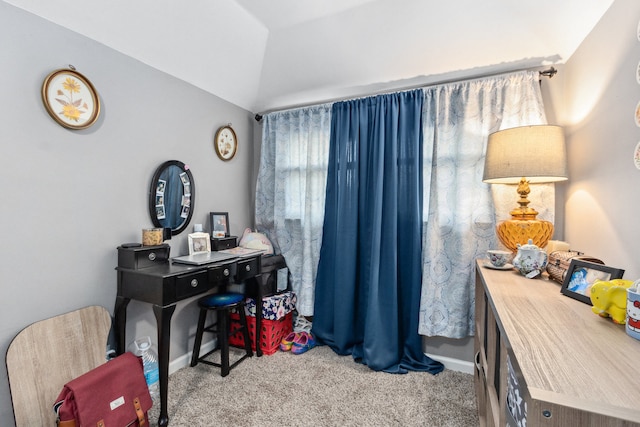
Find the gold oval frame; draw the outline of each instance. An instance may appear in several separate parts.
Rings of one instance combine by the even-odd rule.
[[[100,112],[100,102],[98,94],[91,82],[83,74],[71,69],[59,69],[50,73],[44,80],[41,91],[42,99],[45,107],[50,116],[60,125],[67,128],[77,130],[88,128],[96,122]],[[75,94],[79,94],[79,98],[73,99]],[[86,119],[81,116],[87,113]]]
[[[236,133],[230,125],[226,125],[219,128],[216,132],[214,139],[214,144],[215,150],[219,158],[224,161],[228,161],[232,159],[235,155],[237,151],[238,142]],[[229,130],[233,136],[233,143],[231,149],[227,151],[223,151],[220,145],[219,137],[224,130]]]

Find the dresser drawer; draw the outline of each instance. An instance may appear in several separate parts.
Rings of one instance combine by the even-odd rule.
[[[237,237],[233,236],[226,237],[220,238],[211,237],[211,251],[217,251],[233,248],[237,246]]]
[[[208,274],[206,270],[192,273],[176,277],[176,300],[179,300],[205,292],[211,288],[210,282],[208,280]]]
[[[214,283],[230,279],[232,277],[236,274],[236,263],[231,263],[225,265],[212,267],[208,269],[208,278],[211,283]]]
[[[260,261],[260,257],[257,257],[249,259],[236,262],[237,264],[236,281],[241,282],[260,273],[260,269],[261,265]]]
[[[159,265],[157,263],[163,263],[168,261],[170,252],[170,246],[166,244],[155,246],[120,246],[117,248],[118,252],[118,266],[123,268],[138,269],[146,268]]]

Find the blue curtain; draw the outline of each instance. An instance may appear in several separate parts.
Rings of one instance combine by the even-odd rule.
[[[319,342],[328,345],[339,354],[351,354],[354,359],[367,365],[373,370],[400,373],[412,370],[436,373],[442,371],[444,365],[423,355],[418,325],[421,282],[422,188],[422,109],[424,96],[422,90],[411,91],[335,103],[332,108],[329,160],[322,244],[316,281],[313,332]]]

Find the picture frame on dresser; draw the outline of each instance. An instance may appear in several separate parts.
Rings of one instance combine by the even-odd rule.
[[[580,301],[587,304],[592,305],[590,297],[590,290],[595,281],[600,280],[604,281],[622,278],[625,270],[587,261],[572,259],[566,273],[561,290],[562,294]]]
[[[210,218],[211,236],[215,238],[228,237],[230,236],[229,221],[229,216],[228,212],[210,212]]]
[[[209,233],[200,232],[196,232],[188,235],[188,240],[189,256],[197,253],[204,253],[211,252],[210,236]]]

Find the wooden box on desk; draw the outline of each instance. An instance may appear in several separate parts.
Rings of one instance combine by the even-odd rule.
[[[222,238],[211,237],[211,251],[218,251],[233,248],[237,246],[237,236],[229,236],[227,237],[220,237]]]
[[[118,247],[118,267],[133,269],[140,269],[150,267],[156,265],[161,262],[165,262],[169,259],[170,253],[170,246],[167,244],[163,244],[154,246],[130,245],[125,244]]]

